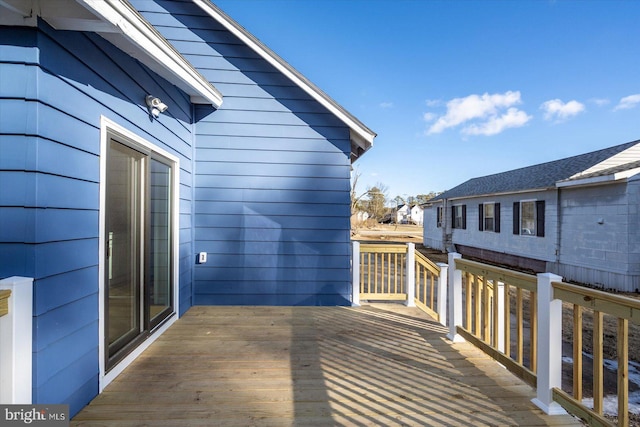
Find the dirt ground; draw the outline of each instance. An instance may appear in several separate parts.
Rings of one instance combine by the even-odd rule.
[[[434,262],[447,262],[447,254],[431,249],[422,247],[422,227],[411,225],[391,225],[377,225],[373,227],[360,227],[352,231],[352,239],[362,241],[393,242],[412,242],[416,244],[416,248]],[[592,393],[592,375],[593,365],[592,361],[593,329],[593,316],[591,310],[584,310],[583,319],[583,380],[585,397],[590,397]],[[604,346],[603,355],[605,359],[617,360],[617,321],[609,316],[604,316],[604,330],[603,334]],[[573,304],[563,303],[563,356],[572,357],[573,330]],[[640,325],[629,322],[629,360],[640,363]],[[615,394],[617,385],[616,372],[605,369],[605,394]],[[571,392],[573,376],[571,363],[563,363],[563,387],[566,391]],[[632,413],[631,426],[640,426],[640,415]],[[640,387],[631,381],[629,385],[630,392],[637,391]],[[529,311],[528,304],[524,303],[524,317],[528,319]],[[640,299],[640,294],[623,294],[627,296]]]

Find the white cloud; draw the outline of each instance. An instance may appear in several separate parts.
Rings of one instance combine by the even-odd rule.
[[[633,95],[628,96],[621,98],[621,99],[614,109],[614,111],[620,110],[623,109],[628,109],[635,108],[639,103],[640,105],[640,94],[635,94]]]
[[[447,112],[436,120],[427,130],[427,134],[440,133],[447,129],[473,122],[462,129],[463,133],[471,135],[493,135],[499,133],[508,128],[522,126],[530,120],[531,116],[513,106],[521,103],[521,96],[519,91],[508,91],[503,94],[491,94],[485,93],[481,95],[473,94],[463,98],[455,98],[447,102]],[[426,113],[424,119],[430,118]]]
[[[442,101],[438,99],[428,99],[425,101],[427,106],[431,107],[435,107],[441,105]]]
[[[553,99],[543,103],[540,107],[544,112],[544,116],[545,120],[555,120],[559,122],[564,121],[579,114],[585,110],[585,105],[575,100],[570,101],[566,103],[559,99]]]
[[[385,109],[392,108],[394,107],[394,103],[392,102],[381,102],[379,105],[379,107]]]
[[[607,105],[610,103],[610,100],[605,98],[593,98],[589,100],[589,101],[595,104],[600,107]]]
[[[464,128],[462,132],[468,135],[483,135],[488,136],[497,134],[509,128],[520,127],[526,124],[532,117],[528,115],[525,112],[512,107],[507,110],[508,111],[500,116],[493,117],[483,123],[477,124],[473,124]]]
[[[423,118],[426,122],[430,122],[434,120],[438,116],[434,113],[428,112],[424,114]]]

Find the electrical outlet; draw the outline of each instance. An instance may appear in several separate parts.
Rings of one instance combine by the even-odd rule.
[[[203,264],[207,262],[207,253],[205,252],[200,252],[198,255],[198,262],[199,264]]]

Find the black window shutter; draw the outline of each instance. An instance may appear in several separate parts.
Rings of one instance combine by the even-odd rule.
[[[499,233],[500,233],[500,203],[495,203],[494,208],[494,232]]]
[[[462,205],[462,229],[466,229],[466,205]]]
[[[438,228],[440,228],[442,224],[441,223],[442,211],[442,207],[438,207],[440,206],[436,207],[436,224]]]
[[[451,228],[456,228],[456,222],[455,224],[456,214],[456,208],[457,207],[453,206],[451,208]]]
[[[520,233],[520,203],[518,202],[514,202],[513,205],[513,234],[519,235]]]
[[[484,229],[484,206],[483,204],[479,204],[478,207],[478,225],[479,231],[483,231]]]
[[[536,233],[538,237],[545,237],[545,200],[540,201],[536,201]]]

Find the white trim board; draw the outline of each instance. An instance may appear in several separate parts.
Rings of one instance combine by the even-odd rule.
[[[179,210],[180,190],[179,177],[180,165],[179,158],[161,148],[154,145],[127,129],[104,116],[101,116],[100,147],[99,226],[99,305],[98,309],[99,317],[99,393],[111,382],[178,319],[180,299],[179,290]],[[172,187],[174,202],[172,208],[172,234],[173,266],[172,271],[174,314],[153,331],[147,339],[108,372],[106,372],[105,323],[105,261],[106,183],[106,156],[109,132],[114,132],[147,149],[155,152],[165,157],[174,163],[172,180]]]

